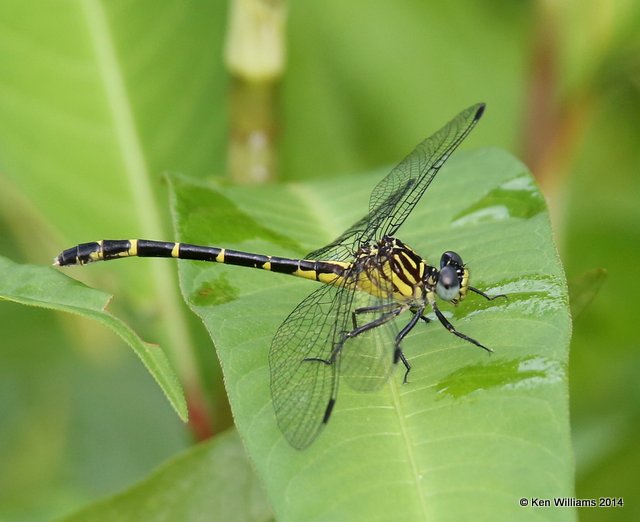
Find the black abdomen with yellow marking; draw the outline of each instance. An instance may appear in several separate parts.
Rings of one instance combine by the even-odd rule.
[[[117,259],[127,257],[150,257],[173,258],[214,262],[261,269],[295,276],[335,285],[340,280],[350,263],[285,258],[244,252],[215,247],[204,246],[175,242],[166,242],[138,239],[129,240],[105,240],[80,244],[64,251],[55,258],[54,264],[60,266],[81,265],[98,261]]]

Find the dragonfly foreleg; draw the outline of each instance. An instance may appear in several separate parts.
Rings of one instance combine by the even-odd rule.
[[[456,330],[454,326],[449,322],[439,309],[434,299],[434,301],[429,302],[434,311],[438,319],[441,323],[448,331],[452,333],[458,337],[479,347],[485,350],[490,353],[494,351],[483,345],[479,342],[472,338]]]
[[[490,296],[482,291],[474,287],[469,286],[468,289],[473,292],[481,296],[490,301],[491,301],[497,298],[502,297],[506,299],[508,299],[507,295],[503,294],[499,294],[494,296]]]

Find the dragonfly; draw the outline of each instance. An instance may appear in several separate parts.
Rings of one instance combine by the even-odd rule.
[[[405,370],[403,382],[407,382],[411,366],[401,347],[403,340],[419,321],[430,322],[430,311],[447,330],[459,338],[488,352],[493,351],[478,341],[458,331],[441,311],[437,300],[458,305],[470,291],[490,301],[504,295],[491,296],[470,285],[470,270],[456,251],[446,251],[441,255],[439,265],[434,266],[395,236],[447,159],[471,131],[483,114],[486,105],[479,103],[461,112],[434,134],[423,141],[374,187],[370,197],[368,213],[333,241],[299,259],[258,254],[210,246],[139,239],[99,241],[81,244],[65,250],[53,260],[57,266],[77,265],[128,257],[156,257],[220,263],[286,274],[323,283],[294,309],[275,332],[269,353],[270,379],[273,406],[277,423],[283,435],[294,448],[306,449],[317,437],[330,418],[337,399],[339,382],[342,378],[355,390],[374,391],[382,388],[397,365],[401,362]]]

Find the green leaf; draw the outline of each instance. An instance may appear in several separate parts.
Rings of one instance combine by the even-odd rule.
[[[223,61],[211,59],[222,54],[222,39],[211,38],[223,32],[226,8],[221,2],[164,2],[161,8],[153,0],[115,2],[87,1],[60,6],[54,3],[34,4],[13,1],[0,3],[0,54],[12,57],[0,71],[0,150],[0,217],[6,217],[10,234],[18,239],[21,254],[34,264],[47,263],[56,253],[77,243],[111,237],[137,237],[162,238],[170,235],[170,219],[162,174],[171,169],[197,176],[223,170],[225,115],[212,100],[222,99],[225,86]],[[152,333],[170,353],[176,372],[188,392],[190,403],[208,405],[204,395],[217,389],[216,384],[205,390],[201,373],[218,374],[216,367],[202,367],[207,359],[197,352],[207,335],[189,322],[190,313],[182,304],[172,263],[128,263],[117,268],[118,277],[110,282],[100,267],[72,274],[119,296],[115,306],[128,309],[128,323]],[[215,420],[224,426],[224,412]],[[224,401],[211,399],[214,408]]]
[[[52,268],[17,264],[0,256],[0,298],[18,303],[72,313],[97,321],[109,327],[131,346],[163,391],[171,404],[182,420],[186,422],[188,418],[187,406],[181,386],[166,356],[159,346],[147,343],[138,337],[136,333],[123,322],[105,310],[112,296],[103,292],[87,287],[83,284],[68,277]]]
[[[565,276],[553,242],[544,200],[524,166],[500,150],[483,150],[470,154],[458,154],[451,159],[397,235],[435,264],[444,250],[457,250],[470,268],[472,284],[490,294],[505,293],[509,298],[489,302],[473,294],[456,308],[445,308],[456,328],[495,350],[492,356],[450,334],[436,322],[416,327],[402,346],[413,367],[408,384],[402,385],[402,372],[397,372],[379,393],[355,393],[343,382],[332,418],[317,440],[305,452],[292,449],[278,430],[270,402],[268,356],[271,338],[288,313],[317,286],[313,283],[273,273],[205,263],[180,261],[181,288],[189,305],[201,316],[217,347],[237,427],[267,489],[279,520],[455,520],[538,519],[539,512],[519,506],[519,498],[549,498],[573,495],[573,458],[570,440],[566,365],[571,328]],[[206,186],[177,176],[172,179],[175,225],[180,239],[266,254],[299,257],[331,240],[366,212],[369,193],[382,172],[319,183],[254,187]],[[574,519],[572,509],[545,510],[545,518],[556,520]]]
[[[144,480],[126,491],[106,500],[97,503],[65,519],[64,522],[107,522],[202,521],[219,520],[227,522],[253,522],[272,520],[272,514],[262,487],[255,476],[236,432],[229,431],[201,444],[195,446],[165,464]]]

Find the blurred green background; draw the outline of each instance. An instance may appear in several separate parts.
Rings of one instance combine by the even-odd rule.
[[[535,174],[551,206],[556,240],[571,284],[594,294],[591,303],[575,318],[569,377],[578,497],[624,496],[625,509],[580,509],[581,520],[640,520],[635,474],[640,465],[640,336],[637,331],[640,274],[636,257],[640,243],[640,130],[640,3],[633,1],[510,2],[503,0],[447,3],[410,0],[402,2],[305,2],[290,1],[286,30],[287,64],[278,90],[277,128],[280,179],[289,180],[324,178],[395,163],[424,137],[464,107],[481,100],[488,104],[487,113],[465,147],[502,146],[524,160]],[[220,1],[146,0],[31,2],[4,0],[0,5],[0,254],[17,261],[44,265],[64,247],[94,239],[145,236],[172,239],[163,172],[177,172],[204,178],[225,176],[231,81],[222,58],[229,5]],[[100,326],[75,318],[0,301],[0,520],[49,520],[130,485],[179,450],[230,425],[213,350],[198,321],[181,305],[173,266],[131,262],[66,272],[116,296],[110,308],[150,341],[159,342],[171,354],[188,392],[192,419],[189,428],[181,424],[150,377],[121,340]],[[599,267],[607,270],[605,282],[584,275]]]

